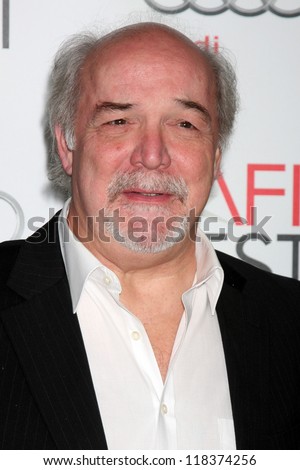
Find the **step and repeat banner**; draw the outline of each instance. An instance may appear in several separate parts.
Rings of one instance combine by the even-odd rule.
[[[189,31],[193,41],[213,47],[216,54],[223,48],[228,49],[237,71],[241,101],[241,107],[231,144],[223,158],[222,175],[215,184],[209,202],[201,219],[202,227],[212,240],[216,248],[270,271],[299,279],[300,213],[300,68],[299,54],[300,34],[300,0],[71,0],[0,0],[0,156],[1,162],[0,185],[0,241],[28,236],[59,209],[63,202],[47,181],[47,152],[43,130],[43,119],[47,81],[53,57],[60,43],[69,35],[83,30],[104,28],[112,23],[121,23],[132,13],[152,16],[159,13],[168,23],[178,21]]]

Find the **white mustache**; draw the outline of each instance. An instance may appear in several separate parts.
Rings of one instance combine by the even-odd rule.
[[[107,191],[109,202],[112,203],[122,192],[131,190],[132,189],[137,189],[153,193],[164,193],[173,195],[179,199],[182,203],[186,202],[188,194],[188,189],[187,185],[182,177],[173,176],[162,173],[145,173],[139,170],[138,171],[122,173],[120,172],[116,173],[109,185]]]

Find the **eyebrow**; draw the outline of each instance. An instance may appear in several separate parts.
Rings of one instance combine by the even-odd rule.
[[[92,117],[90,122],[92,123],[96,120],[97,116],[108,111],[122,111],[130,109],[134,106],[130,103],[122,103],[116,102],[106,101],[104,102],[96,103]]]
[[[107,101],[109,102],[104,102],[96,104],[95,110],[97,114],[107,110],[113,111],[116,110],[127,110],[132,108],[133,106],[133,104],[129,103],[123,103],[113,102]]]
[[[94,114],[93,119],[99,114],[106,111],[122,111],[130,109],[134,106],[132,103],[123,103],[108,101],[105,102],[97,103],[95,107],[95,111]],[[201,104],[191,100],[187,100],[176,98],[174,101],[181,105],[185,108],[189,109],[193,109],[199,112],[210,125],[212,120],[210,114],[207,109],[207,108],[202,105]]]
[[[180,104],[184,107],[188,109],[194,109],[203,115],[204,115],[205,120],[209,123],[211,123],[212,120],[209,112],[206,107],[194,101],[189,100],[177,99],[175,101]]]

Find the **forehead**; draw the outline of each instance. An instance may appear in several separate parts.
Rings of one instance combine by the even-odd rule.
[[[99,87],[100,83],[113,84],[114,79],[118,80],[118,85],[121,85],[120,78],[124,82],[134,76],[135,80],[141,81],[145,86],[149,83],[162,78],[182,81],[199,86],[199,81],[205,87],[213,88],[214,75],[210,65],[197,46],[187,38],[172,30],[150,28],[145,30],[127,31],[109,36],[103,39],[95,50],[91,52],[85,62],[81,75],[81,84],[83,89],[93,86]]]

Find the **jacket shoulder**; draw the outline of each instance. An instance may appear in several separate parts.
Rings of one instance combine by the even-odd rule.
[[[0,243],[0,282],[6,279],[18,255],[20,248],[24,244],[24,240],[14,240],[12,241],[7,241]]]
[[[11,304],[16,302],[16,296],[7,285],[7,282],[20,250],[24,243],[24,240],[15,240],[11,241],[7,241],[0,243],[0,310]]]
[[[285,322],[296,325],[300,335],[300,318],[298,313],[300,301],[300,283],[298,280],[282,276],[271,272],[265,271],[233,257],[217,251],[217,255],[224,271],[224,283],[231,288],[237,288],[242,294],[243,302],[251,312],[252,316],[263,314],[264,317],[272,318],[274,326],[277,324],[278,328],[282,327]]]
[[[300,293],[300,283],[298,280],[287,277],[277,274],[273,273],[270,271],[266,271],[227,254],[217,251],[217,255],[220,262],[224,270],[225,278],[229,280],[237,276],[246,281],[257,283],[263,283],[267,285],[271,284],[270,285],[294,288]]]

